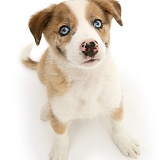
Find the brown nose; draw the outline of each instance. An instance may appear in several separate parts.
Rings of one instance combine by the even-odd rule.
[[[85,56],[88,56],[93,58],[98,52],[98,42],[94,40],[90,39],[85,41],[81,44],[80,49]]]

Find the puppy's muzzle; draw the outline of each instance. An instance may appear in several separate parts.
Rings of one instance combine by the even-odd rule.
[[[92,39],[89,39],[85,41],[81,44],[80,49],[82,53],[86,56],[93,58],[94,58],[94,57],[98,52],[98,42]]]

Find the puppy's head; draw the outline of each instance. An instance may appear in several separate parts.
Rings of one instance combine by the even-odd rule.
[[[76,0],[74,1],[69,1],[61,3],[57,5],[53,5],[39,12],[32,16],[29,22],[29,27],[35,39],[36,44],[39,45],[41,39],[42,33],[43,33],[50,47],[55,55],[60,58],[72,64],[76,67],[83,68],[91,68],[97,66],[101,63],[106,56],[107,52],[110,42],[110,31],[111,21],[113,16],[117,22],[122,26],[121,15],[121,8],[118,2],[111,0]]]

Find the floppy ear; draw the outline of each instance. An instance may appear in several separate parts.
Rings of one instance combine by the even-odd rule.
[[[32,16],[29,22],[29,27],[32,34],[35,40],[35,42],[38,46],[39,45],[41,38],[42,34],[48,23],[51,19],[53,14],[54,6],[56,5],[51,5],[50,7],[46,8],[41,11],[40,11]]]
[[[121,7],[119,3],[117,1],[113,0],[92,0],[104,10],[110,13],[115,19],[118,23],[119,25],[123,26],[123,24],[121,18]]]

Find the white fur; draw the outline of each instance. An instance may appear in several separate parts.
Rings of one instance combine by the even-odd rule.
[[[137,141],[133,138],[132,137],[127,131],[125,127],[124,121],[115,121],[111,120],[112,130],[112,135],[115,142],[115,143],[120,150],[122,154],[129,157],[130,156],[132,158],[137,158],[138,155],[140,155],[139,145]]]
[[[22,51],[21,58],[21,59],[25,61],[26,60],[27,60],[29,56],[32,51],[33,47],[33,43],[28,44]]]
[[[71,1],[65,2],[72,11],[76,17],[78,21],[78,27],[76,32],[72,38],[70,42],[66,47],[67,54],[67,58],[71,63],[77,67],[82,68],[95,67],[103,61],[107,53],[107,50],[104,43],[102,41],[95,28],[89,24],[85,17],[86,17],[85,12],[86,6],[87,8],[88,1],[84,0],[81,0],[77,1]],[[82,53],[81,54],[80,45],[86,40],[88,39],[92,39],[97,41],[99,46],[99,50],[97,54],[96,54],[94,58],[96,59],[100,59],[99,62],[94,63],[90,64],[84,64],[83,62],[87,60],[86,57],[85,59]],[[90,59],[88,56],[88,60]]]
[[[55,133],[55,135],[54,144],[52,149],[49,155],[49,160],[68,160],[68,154],[69,142],[69,138],[67,132],[66,133],[59,135]]]
[[[115,108],[120,107],[119,106],[122,96],[121,88],[116,73],[116,69],[112,60],[110,56],[108,54],[108,57],[97,67],[93,69],[86,70],[86,69],[73,68],[72,66],[67,65],[66,67],[63,63],[63,65],[61,65],[61,69],[68,74],[68,78],[72,83],[71,87],[69,88],[68,92],[61,96],[55,97],[52,98],[51,104],[53,111],[56,115],[60,121],[65,122],[75,119],[79,118],[83,119],[85,118],[89,118],[100,115],[105,114],[106,114],[111,110]]]

